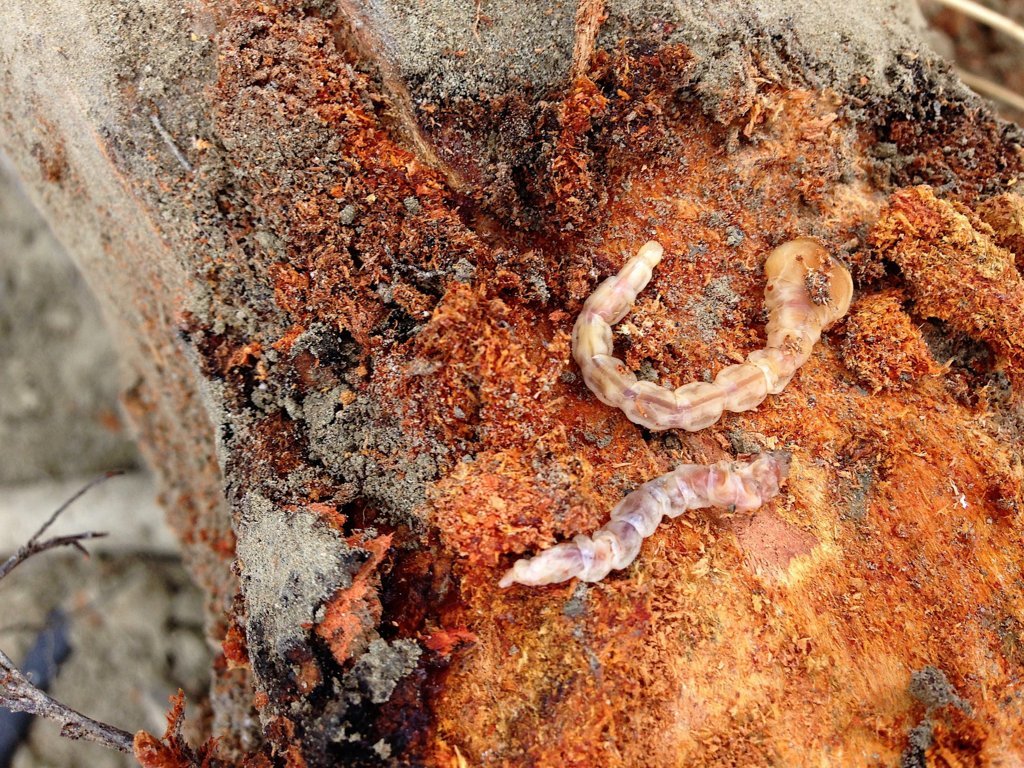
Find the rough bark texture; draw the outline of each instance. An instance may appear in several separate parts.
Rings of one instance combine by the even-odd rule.
[[[208,710],[215,751],[189,752],[173,723],[164,742],[140,735],[136,750],[143,764],[332,765],[342,758],[359,765],[977,765],[1021,759],[1024,606],[1020,506],[1021,275],[1014,263],[1013,205],[985,202],[1012,191],[1023,165],[1018,129],[1000,123],[916,42],[910,7],[865,1],[855,14],[824,0],[714,4],[633,0],[571,4],[315,1],[17,3],[0,10],[0,140],[107,306],[134,382],[124,399],[209,602],[209,635],[220,650]],[[649,434],[594,399],[569,364],[569,329],[585,296],[646,239],[658,237],[667,256],[615,341],[635,370],[672,386],[703,378],[763,342],[761,265],[768,248],[799,233],[819,237],[852,267],[859,290],[850,320],[833,331],[783,395],[697,434]],[[596,527],[621,494],[681,461],[708,461],[765,448],[790,450],[794,467],[785,493],[755,515],[682,519],[658,532],[631,568],[598,584],[498,591],[497,577],[517,554]]]

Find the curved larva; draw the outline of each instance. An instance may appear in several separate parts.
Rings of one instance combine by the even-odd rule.
[[[820,243],[810,238],[798,238],[773,249],[764,266],[767,279],[765,302],[769,313],[766,348],[749,353],[746,362],[721,369],[713,383],[694,382],[672,390],[638,379],[621,360],[613,356],[611,327],[629,312],[638,294],[650,281],[653,269],[661,260],[663,249],[656,241],[647,242],[616,276],[606,279],[586,301],[573,330],[573,354],[587,385],[603,403],[620,408],[631,421],[653,430],[682,429],[695,432],[716,422],[724,411],[741,412],[755,408],[769,394],[779,394],[809,357],[823,330],[847,313],[852,296],[852,279],[844,266],[832,258]]]
[[[779,394],[809,357],[823,330],[846,314],[853,296],[850,273],[814,239],[799,238],[774,248],[766,261],[765,301],[769,316],[766,347],[749,354],[746,362],[721,369],[713,383],[694,382],[672,390],[638,379],[621,360],[612,356],[612,326],[626,316],[664,254],[657,241],[648,242],[616,275],[605,280],[585,302],[572,334],[573,353],[587,385],[603,403],[620,408],[631,421],[653,430],[679,428],[694,432],[715,423],[725,410],[739,413],[756,407],[769,394]],[[720,462],[711,466],[686,464],[637,488],[613,508],[610,521],[591,536],[581,535],[531,557],[518,560],[499,582],[501,588],[517,583],[531,586],[549,584],[577,577],[584,581],[599,581],[612,570],[626,568],[637,556],[643,539],[652,535],[663,516],[675,517],[687,510],[712,506],[754,510],[776,495],[788,473],[789,459],[785,453],[764,453],[745,463]]]
[[[577,535],[573,541],[556,545],[533,557],[518,560],[498,583],[503,589],[515,583],[536,586],[564,581],[574,577],[590,582],[599,581],[611,571],[626,568],[638,555],[643,539],[652,535],[664,516],[674,518],[688,510],[710,507],[725,507],[742,511],[756,509],[778,493],[781,483],[788,476],[789,454],[775,452],[761,454],[750,462],[721,462],[710,465],[685,464],[642,485],[622,499],[612,510],[611,520],[591,536]]]

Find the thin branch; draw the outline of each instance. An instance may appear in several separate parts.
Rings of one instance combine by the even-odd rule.
[[[67,738],[88,740],[128,754],[133,752],[133,735],[116,727],[94,720],[52,698],[33,683],[4,652],[0,649],[0,705],[13,711],[31,714],[57,722],[61,727],[61,735]],[[33,556],[53,548],[71,546],[88,555],[81,542],[105,536],[104,533],[86,532],[42,540],[43,535],[65,510],[91,488],[122,472],[113,471],[98,477],[84,486],[57,509],[28,541],[0,566],[0,581],[19,565]]]
[[[0,649],[0,704],[11,710],[25,712],[57,722],[61,727],[62,736],[72,739],[80,739],[94,742],[125,753],[132,753],[134,736],[130,733],[92,719],[60,703],[39,689],[19,671],[14,662]]]
[[[1024,97],[1014,91],[973,73],[958,68],[957,72],[962,82],[980,95],[999,102],[1016,110],[1024,112]]]
[[[88,557],[88,553],[82,545],[82,541],[105,537],[106,533],[91,532],[91,531],[48,539],[40,542],[41,537],[58,518],[65,511],[88,491],[112,477],[123,474],[119,469],[99,476],[86,484],[56,509],[32,537],[0,566],[0,581],[19,565],[29,558],[46,550],[64,546],[73,546]]]
[[[1018,42],[1024,44],[1024,27],[1005,16],[981,5],[973,0],[936,0],[940,4],[958,11],[974,19],[990,26],[1013,37]]]
[[[113,477],[123,475],[124,470],[110,470],[92,479],[77,491],[57,508],[40,528],[29,540],[28,545],[30,546],[36,542],[57,519],[60,515],[64,513],[68,508],[89,491]]]

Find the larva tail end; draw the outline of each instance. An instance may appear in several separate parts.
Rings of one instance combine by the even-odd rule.
[[[637,256],[647,262],[652,268],[660,262],[663,256],[664,250],[662,245],[658,241],[651,240],[644,244],[637,253]]]
[[[565,542],[543,551],[531,558],[521,558],[514,563],[512,568],[507,571],[498,583],[502,589],[517,583],[527,586],[540,586],[565,581],[579,575],[584,569],[584,562],[579,546],[573,542]]]

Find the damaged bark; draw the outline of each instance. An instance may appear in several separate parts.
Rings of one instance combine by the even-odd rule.
[[[235,0],[222,4],[79,0],[54,7],[17,1],[0,10],[0,142],[106,306],[125,358],[126,404],[196,578],[209,595],[209,637],[219,651],[203,728],[217,740],[194,752],[180,740],[180,702],[164,740],[138,735],[136,753],[144,765],[579,765],[951,764],[984,765],[996,755],[1019,759],[1024,663],[1021,514],[1020,306],[1019,199],[1013,193],[1024,162],[1019,129],[999,121],[917,39],[913,6],[867,1],[852,15],[821,0],[723,4],[629,0],[572,4]],[[782,395],[695,434],[651,434],[595,400],[570,362],[569,331],[586,295],[649,238],[662,242],[666,258],[615,339],[629,367],[668,386],[704,379],[764,343],[762,260],[773,246],[799,235],[816,236],[851,268],[858,289],[853,308]],[[755,514],[695,516],[661,527],[630,568],[597,584],[499,591],[496,581],[516,556],[597,528],[622,494],[683,462],[707,462],[762,450],[788,450],[794,464],[784,493]],[[923,669],[933,669],[953,692],[941,701],[918,692]]]

